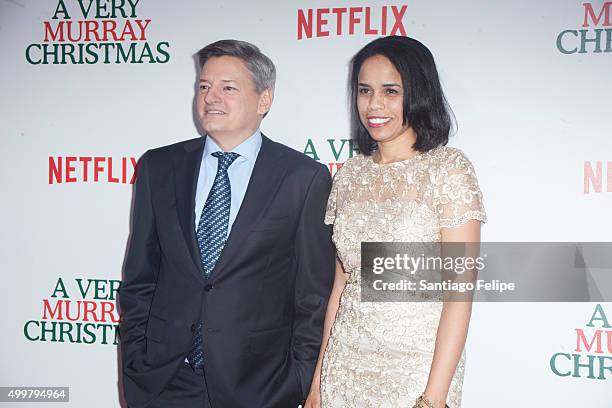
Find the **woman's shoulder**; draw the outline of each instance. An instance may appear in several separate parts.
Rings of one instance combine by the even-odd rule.
[[[429,153],[432,163],[436,164],[442,169],[447,170],[472,168],[472,165],[470,161],[462,150],[458,148],[443,145],[432,149]]]
[[[440,146],[436,147],[430,151],[432,157],[443,160],[465,159],[468,160],[465,154],[462,150],[458,148],[445,145]]]
[[[352,157],[349,157],[343,164],[336,173],[333,180],[339,179],[343,179],[350,178],[363,172],[367,165],[369,161],[369,157],[359,153]]]

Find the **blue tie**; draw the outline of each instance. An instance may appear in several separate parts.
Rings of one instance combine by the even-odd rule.
[[[231,196],[231,188],[228,173],[229,166],[240,156],[236,153],[230,152],[215,152],[211,154],[218,159],[217,172],[210,192],[207,198],[199,221],[196,235],[205,279],[208,279],[217,262],[225,244],[228,231]],[[202,321],[200,320],[196,326],[188,359],[193,368],[203,368],[204,364],[202,345]]]

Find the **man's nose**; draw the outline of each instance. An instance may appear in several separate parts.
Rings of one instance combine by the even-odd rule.
[[[212,86],[211,86],[208,91],[205,95],[204,100],[207,104],[213,104],[220,101],[219,93],[217,88]]]

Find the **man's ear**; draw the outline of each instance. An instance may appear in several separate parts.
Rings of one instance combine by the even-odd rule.
[[[265,115],[270,109],[272,104],[273,98],[273,92],[271,88],[267,88],[261,94],[260,93],[257,113],[260,114]]]

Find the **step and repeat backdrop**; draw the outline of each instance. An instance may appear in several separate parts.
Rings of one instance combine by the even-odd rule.
[[[0,3],[0,96],[1,138],[0,181],[2,226],[0,243],[2,334],[0,387],[69,387],[70,407],[121,407],[116,328],[120,319],[116,301],[129,229],[130,206],[138,159],[145,150],[197,136],[193,110],[197,69],[192,55],[201,47],[218,39],[233,38],[255,43],[275,62],[278,74],[274,105],[261,126],[265,134],[327,165],[332,175],[356,151],[348,136],[346,89],[348,61],[366,42],[383,35],[408,35],[425,42],[435,56],[447,97],[458,121],[458,130],[449,143],[463,150],[475,165],[490,221],[483,227],[483,241],[612,241],[612,141],[609,100],[612,93],[612,2],[557,0],[499,2],[472,0],[433,2],[423,0],[391,1],[220,1],[188,0],[174,2],[147,0],[5,0]],[[594,303],[476,303],[468,341],[463,406],[468,408],[533,406],[552,407],[612,407],[612,304]],[[35,403],[0,402],[0,406],[40,406]]]

